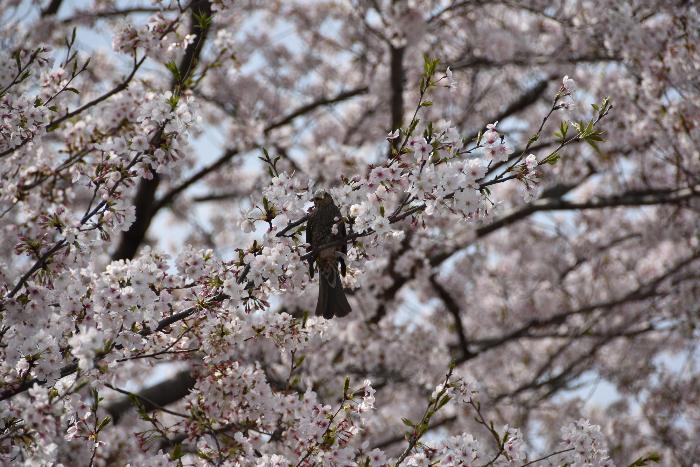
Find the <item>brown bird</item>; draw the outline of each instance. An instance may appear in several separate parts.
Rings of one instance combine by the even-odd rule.
[[[306,241],[311,247],[315,254],[309,260],[309,275],[314,278],[314,260],[319,268],[319,294],[315,314],[330,320],[333,316],[343,317],[350,313],[351,309],[344,291],[340,275],[346,276],[346,266],[344,256],[347,252],[347,245],[344,241],[346,234],[346,230],[340,210],[335,204],[330,194],[324,191],[317,191],[314,196],[314,207],[309,216],[306,228]],[[323,246],[338,241],[343,243],[322,248]]]

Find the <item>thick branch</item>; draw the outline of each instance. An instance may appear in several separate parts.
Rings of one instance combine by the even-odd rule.
[[[461,353],[460,359],[468,360],[474,356],[473,352],[470,351],[468,342],[461,317],[461,310],[459,306],[449,293],[438,281],[435,275],[431,275],[430,281],[438,296],[441,300],[450,314],[453,316],[455,328],[460,345]]]
[[[308,104],[302,106],[276,121],[272,123],[265,128],[264,132],[268,133],[273,130],[288,124],[298,117],[307,114],[320,107],[333,104],[338,103],[359,95],[365,94],[369,91],[367,86],[357,88],[342,92],[332,97],[322,97],[319,99]]]
[[[621,207],[636,207],[665,204],[676,204],[696,196],[700,195],[700,185],[673,190],[669,189],[661,189],[641,191],[632,191],[606,197],[594,198],[588,201],[578,202],[567,201],[560,198],[543,198],[517,209],[506,215],[490,223],[476,229],[476,238],[482,238],[502,228],[524,219],[537,212],[577,210],[591,210]],[[466,245],[461,245],[447,252],[432,256],[430,260],[432,265],[438,265],[457,252],[463,249]]]
[[[196,383],[189,370],[185,370],[178,373],[171,378],[162,382],[146,388],[135,394],[145,411],[152,411],[166,406],[187,396]],[[130,398],[125,398],[109,405],[106,409],[117,424],[123,414],[133,407],[133,403]]]
[[[121,9],[114,9],[99,11],[79,11],[70,17],[62,20],[62,24],[71,24],[77,21],[88,19],[93,19],[108,18],[120,16],[126,16],[132,14],[150,14],[160,12],[166,12],[170,9],[166,7],[157,7],[141,6],[139,7],[128,7]]]
[[[147,56],[143,56],[139,61],[135,62],[131,71],[125,79],[111,90],[76,109],[65,114],[49,123],[48,128],[50,130],[56,127],[65,121],[102,102],[126,89],[145,60]]]
[[[551,76],[541,80],[531,88],[527,90],[504,109],[496,115],[491,118],[490,121],[502,121],[509,117],[514,115],[535,103],[539,100],[547,89],[549,82],[554,78]],[[470,141],[475,139],[478,135],[478,131],[467,136],[465,140]]]
[[[64,0],[51,0],[51,1],[47,7],[41,12],[41,16],[44,17],[56,15],[63,1]]]
[[[404,79],[403,60],[405,48],[401,47],[397,48],[392,46],[390,50],[390,73],[391,95],[391,131],[402,126],[404,107],[403,93],[404,89]]]
[[[507,60],[495,61],[485,57],[474,57],[463,60],[454,64],[450,69],[455,70],[481,68],[491,68],[498,69],[508,66],[514,66],[531,67],[539,65],[566,64],[589,63],[604,63],[622,61],[621,57],[604,54],[586,54],[582,55],[574,55],[569,57],[535,56],[519,56]]]

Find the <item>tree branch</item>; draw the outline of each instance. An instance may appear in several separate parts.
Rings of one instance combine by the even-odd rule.
[[[459,358],[459,360],[467,360],[472,358],[476,355],[470,351],[468,342],[461,317],[461,310],[459,306],[449,293],[437,280],[435,274],[430,276],[430,281],[432,286],[450,314],[453,316],[455,328],[458,338],[462,355]]]

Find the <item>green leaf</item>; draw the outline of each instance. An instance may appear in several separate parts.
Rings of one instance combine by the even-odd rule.
[[[440,401],[437,407],[437,409],[439,409],[445,406],[451,399],[452,398],[448,395],[444,395]]]
[[[596,143],[595,141],[590,141],[592,140],[588,139],[586,141],[593,149],[596,153],[599,156],[603,154],[599,147]]]
[[[98,407],[100,399],[98,390],[94,387],[90,387],[89,391],[92,399],[94,399],[92,403],[94,407]]]
[[[589,134],[586,138],[587,141],[605,141],[602,131],[593,131],[593,132]]]
[[[175,109],[179,101],[179,94],[175,93],[168,99],[168,102],[172,109]]]
[[[112,418],[109,416],[107,416],[101,420],[98,425],[96,431],[98,433],[112,421]]]
[[[171,72],[175,81],[179,82],[181,78],[179,69],[177,65],[174,61],[169,61],[169,62],[165,64],[166,68]]]
[[[426,54],[424,54],[424,77],[427,78],[426,83],[426,88],[430,81],[430,77],[434,74],[438,64],[439,64],[439,59],[435,58],[436,59],[432,59]]]
[[[205,30],[203,29],[208,29],[211,24],[212,20],[212,17],[203,12],[194,12],[193,15],[196,20],[198,25],[200,29]]]
[[[566,136],[568,132],[569,126],[568,122],[566,121],[561,121],[559,131],[555,132],[554,136],[563,140],[566,139]]]
[[[546,157],[542,162],[546,163],[550,165],[554,165],[559,161],[560,157],[560,155],[556,153],[555,153]]]
[[[649,465],[650,462],[656,463],[660,462],[662,458],[660,454],[656,452],[652,452],[648,454],[637,459],[627,467],[640,467],[644,466]]]
[[[70,87],[66,87],[65,90],[76,94],[78,95],[81,93],[76,88]]]
[[[344,388],[343,392],[344,396],[348,394],[349,386],[350,382],[349,377],[346,376],[344,382]]]
[[[415,423],[413,422],[409,419],[404,417],[403,419],[402,417],[402,421],[404,424],[405,425],[410,427],[413,428],[415,427]]]
[[[182,449],[181,443],[176,443],[170,455],[171,460],[177,460],[183,457],[184,453]]]
[[[77,57],[78,52],[76,51],[72,52],[65,63],[67,64],[73,62]],[[74,72],[77,66],[77,63],[74,62],[73,65],[73,73],[72,73],[74,76]]]
[[[423,107],[428,107],[433,105],[433,102],[431,101],[423,101],[425,102],[421,102],[420,106]]]

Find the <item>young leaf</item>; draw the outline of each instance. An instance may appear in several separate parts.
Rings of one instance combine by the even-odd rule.
[[[637,459],[627,467],[641,467],[646,466],[653,462],[655,464],[660,462],[662,458],[660,454],[656,452],[652,452],[648,454]]]
[[[112,418],[109,416],[107,416],[101,420],[98,425],[96,431],[96,432],[100,433],[99,432],[112,421]]]

